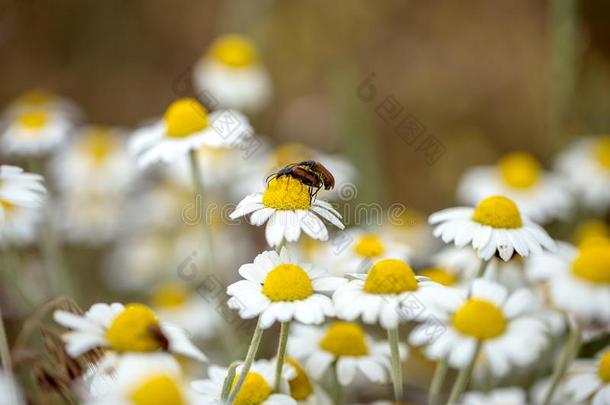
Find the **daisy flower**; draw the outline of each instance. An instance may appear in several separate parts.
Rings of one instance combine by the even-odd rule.
[[[0,391],[2,394],[0,397],[0,405],[24,405],[25,403],[22,396],[21,391],[19,387],[14,380],[12,376],[6,373],[0,369]]]
[[[414,345],[427,345],[425,352],[431,359],[438,360],[447,359],[450,366],[462,369],[468,365],[479,350],[483,353],[492,373],[497,376],[503,376],[510,371],[511,366],[527,366],[536,360],[547,342],[545,323],[530,314],[531,307],[534,297],[529,290],[521,289],[509,295],[507,290],[501,285],[482,279],[477,279],[473,282],[469,297],[466,292],[448,290],[442,299],[432,302],[437,307],[435,315],[445,326],[445,332],[439,336],[430,337],[425,324],[417,326],[410,335],[410,342]]]
[[[500,388],[494,389],[488,392],[478,392],[474,391],[466,392],[460,405],[526,405],[528,404],[526,392],[522,388],[516,387],[508,387],[506,388]]]
[[[279,246],[283,240],[294,242],[298,240],[302,231],[313,239],[328,240],[328,231],[325,225],[318,216],[322,217],[340,229],[344,229],[341,219],[341,215],[327,202],[317,199],[312,199],[308,187],[304,185],[298,180],[288,176],[284,176],[270,180],[265,193],[250,194],[240,201],[236,208],[230,215],[231,220],[250,215],[250,221],[253,225],[260,226],[266,223],[266,241],[272,247]]]
[[[288,378],[289,389],[291,397],[296,400],[298,405],[331,405],[332,402],[327,393],[316,382],[311,380],[307,373],[299,361],[291,357],[287,357],[284,363],[294,370],[294,375]]]
[[[507,261],[516,253],[521,256],[527,256],[531,253],[540,253],[545,248],[550,250],[554,249],[554,243],[543,228],[533,222],[521,213],[517,205],[509,198],[502,196],[493,196],[483,199],[475,208],[461,207],[446,209],[433,214],[428,218],[431,224],[437,225],[434,230],[434,235],[441,238],[445,243],[454,242],[457,247],[463,247],[469,244],[475,249],[483,260],[488,261],[497,251],[502,260]]]
[[[163,353],[145,354],[127,354],[118,363],[117,369],[112,373],[112,377],[107,377],[95,384],[95,390],[86,395],[83,403],[87,405],[105,405],[109,404],[118,405],[164,404],[181,405],[202,404],[202,398],[195,393],[184,379],[179,363],[171,355]]]
[[[580,360],[576,360],[568,372],[563,390],[568,397],[577,402],[585,402],[594,405],[605,405],[610,404],[610,346],[599,353],[595,359]]]
[[[77,357],[95,348],[105,348],[119,352],[144,352],[148,353],[162,350],[189,357],[201,361],[207,360],[204,354],[190,342],[186,334],[182,329],[159,320],[156,314],[147,306],[140,304],[129,304],[125,306],[118,303],[109,304],[95,304],[83,315],[78,315],[70,312],[59,310],[54,312],[54,320],[71,331],[62,336],[66,344],[66,352],[72,357]]]
[[[416,276],[410,266],[403,261],[396,259],[384,259],[375,263],[366,274],[351,274],[355,279],[337,289],[333,295],[333,299],[338,317],[345,320],[352,321],[360,317],[367,324],[379,323],[385,329],[396,329],[400,322],[415,320],[421,315],[418,311],[409,310],[410,303],[417,303],[428,308],[428,303],[443,296],[444,287],[424,277]]]
[[[589,137],[582,138],[570,145],[559,157],[557,163],[557,168],[561,172],[568,182],[575,194],[585,207],[600,211],[610,206],[610,134],[605,136]]]
[[[377,341],[366,334],[361,326],[355,323],[338,321],[322,328],[302,325],[294,325],[288,344],[288,351],[290,355],[302,361],[308,374],[319,381],[332,364],[336,364],[336,370],[339,384],[346,386],[353,382],[358,372],[371,382],[382,384],[388,382],[391,366],[389,344],[385,341]],[[400,349],[401,358],[405,360],[408,353],[405,345],[401,344]]]
[[[602,220],[593,219],[589,219],[579,224],[574,232],[572,239],[576,245],[580,245],[590,239],[599,238],[610,238],[610,225]]]
[[[570,212],[572,204],[572,196],[561,178],[551,173],[543,172],[540,163],[528,153],[518,152],[505,155],[496,166],[475,167],[468,170],[461,179],[458,188],[459,199],[466,204],[475,205],[484,198],[496,195],[503,195],[515,201],[524,215],[539,223],[545,223],[557,218],[565,218]]]
[[[253,363],[252,367],[248,372],[243,384],[234,399],[233,404],[238,405],[296,405],[297,403],[293,398],[288,395],[289,389],[287,379],[294,377],[294,369],[284,366],[281,381],[280,392],[273,393],[273,385],[275,370],[275,363],[264,360],[260,360]],[[208,379],[193,381],[192,388],[203,397],[202,405],[217,405],[223,403],[222,394],[222,390],[224,382],[228,375],[228,370],[215,366],[211,366],[208,370]],[[232,386],[234,386],[239,377],[242,368],[241,366],[236,368],[236,373]]]
[[[21,113],[29,111],[45,110],[55,114],[60,114],[68,116],[73,120],[79,119],[82,114],[80,110],[74,102],[53,92],[48,89],[40,88],[28,90],[17,97],[5,110],[4,115],[9,116],[17,116]]]
[[[172,163],[185,156],[191,151],[205,146],[212,147],[237,147],[252,137],[253,131],[246,117],[234,110],[219,110],[209,114],[200,102],[192,98],[183,98],[175,101],[168,107],[162,119],[150,125],[136,130],[129,144],[129,149],[137,158],[140,167],[147,167],[156,163]]]
[[[323,322],[326,316],[334,316],[334,310],[331,299],[320,292],[327,291],[334,291],[344,280],[337,277],[325,277],[325,271],[308,264],[302,264],[293,259],[287,248],[282,248],[279,254],[274,251],[266,251],[256,256],[254,262],[242,265],[239,270],[239,274],[245,279],[230,285],[227,289],[227,294],[231,296],[228,302],[229,307],[239,310],[240,316],[245,319],[253,318],[259,316],[259,326],[265,330],[276,322],[287,322],[293,319],[306,324],[318,324]]]
[[[256,46],[250,39],[240,35],[230,34],[215,39],[207,51],[194,67],[193,74],[193,80],[195,88],[204,94],[208,93],[212,103],[217,104],[222,108],[230,108],[252,112],[257,112],[261,110],[269,103],[271,96],[271,80],[265,67],[261,64]]]

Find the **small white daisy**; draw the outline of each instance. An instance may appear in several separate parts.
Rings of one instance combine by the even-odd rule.
[[[577,198],[582,202],[585,207],[600,211],[610,207],[610,135],[594,137],[585,137],[573,143],[558,157],[557,168],[564,176],[573,190]]]
[[[189,152],[206,146],[211,147],[238,147],[253,136],[253,131],[246,117],[242,114],[233,110],[219,110],[209,114],[200,102],[192,98],[183,98],[175,101],[168,107],[164,115],[163,119],[135,131],[129,144],[129,150],[137,157],[138,163],[141,167],[147,167],[156,163],[172,163],[186,156]]]
[[[389,345],[387,341],[377,341],[366,334],[360,325],[350,322],[334,322],[324,328],[301,325],[294,325],[288,343],[288,351],[290,355],[302,361],[308,373],[316,380],[321,380],[326,372],[335,362],[338,382],[345,387],[353,382],[358,372],[374,383],[384,384],[388,382],[391,365]],[[399,348],[402,360],[407,357],[408,352],[405,344],[400,344]]]
[[[379,323],[384,329],[396,329],[400,323],[415,320],[423,314],[419,311],[411,311],[411,304],[416,304],[425,308],[429,307],[429,303],[436,299],[442,299],[442,295],[445,288],[427,278],[416,276],[410,266],[403,261],[396,259],[384,259],[375,263],[366,274],[351,274],[355,279],[343,286],[339,287],[333,295],[333,299],[338,317],[350,321],[362,317],[363,322],[370,324]]]
[[[595,359],[577,360],[573,363],[567,374],[563,391],[574,401],[590,403],[592,405],[606,405],[610,404],[610,347],[606,347]]]
[[[209,98],[211,103],[217,104],[221,108],[230,108],[254,113],[263,109],[269,103],[271,96],[271,80],[265,67],[260,63],[258,52],[254,43],[249,39],[241,35],[231,34],[217,38],[211,45],[206,53],[196,64],[193,71],[193,79],[195,87]]]
[[[340,229],[344,229],[341,219],[341,215],[328,203],[317,198],[311,199],[309,188],[296,179],[289,176],[284,176],[270,180],[265,192],[247,195],[230,215],[231,220],[250,215],[250,222],[256,226],[262,226],[266,221],[266,241],[272,247],[279,246],[283,240],[294,242],[298,240],[302,231],[313,239],[328,240],[328,231],[325,225],[318,216],[322,217]]]
[[[296,400],[298,405],[331,405],[332,402],[326,391],[315,382],[311,380],[308,374],[299,361],[291,357],[287,357],[285,360],[285,364],[294,370],[294,376],[290,376],[288,379],[289,388],[291,397]]]
[[[35,88],[27,91],[18,96],[14,101],[9,104],[4,112],[4,116],[17,116],[23,112],[44,110],[54,114],[66,115],[74,121],[79,119],[82,115],[82,113],[76,104],[71,100],[59,95],[48,89],[40,88]]]
[[[507,388],[497,388],[487,392],[480,392],[472,391],[464,393],[461,405],[529,405],[525,391],[521,388],[517,387],[509,387]]]
[[[147,306],[140,304],[129,304],[125,306],[118,303],[109,304],[95,304],[83,315],[78,315],[70,312],[59,310],[54,312],[54,318],[56,322],[71,330],[62,337],[66,343],[66,352],[73,357],[77,357],[95,348],[106,348],[119,352],[155,352],[161,350],[186,356],[201,361],[207,361],[206,357],[189,339],[184,331],[180,328],[159,320],[156,314]]]
[[[468,170],[463,176],[458,187],[458,197],[464,204],[474,205],[486,197],[497,195],[503,195],[515,201],[524,215],[539,223],[545,223],[558,218],[565,218],[570,212],[572,204],[572,196],[561,178],[556,175],[542,171],[540,163],[530,154],[517,152],[505,155],[496,166],[475,167]]]
[[[433,214],[428,218],[431,224],[437,225],[434,231],[434,235],[441,238],[446,243],[454,242],[457,247],[463,247],[469,244],[478,251],[479,256],[484,260],[488,260],[497,252],[504,261],[508,261],[515,252],[521,256],[527,256],[531,253],[540,253],[544,248],[554,250],[554,243],[543,228],[522,215],[517,205],[507,197],[501,196],[493,196],[483,199],[475,208],[461,207],[446,209]]]
[[[25,403],[22,396],[21,391],[19,387],[14,380],[14,378],[6,373],[0,369],[0,391],[3,395],[0,395],[0,405],[24,405]]]
[[[326,272],[309,264],[302,264],[294,260],[286,248],[282,248],[279,254],[274,251],[266,251],[256,256],[253,263],[249,263],[240,267],[239,273],[245,280],[238,281],[227,288],[227,294],[231,296],[228,302],[229,307],[239,310],[240,316],[245,319],[253,318],[259,316],[259,326],[265,330],[276,322],[286,322],[293,319],[306,324],[318,324],[323,322],[326,316],[334,316],[334,310],[331,299],[321,293],[325,291],[332,292],[346,280],[336,277],[325,277]]]
[[[532,304],[534,297],[528,289],[521,289],[509,295],[507,290],[501,285],[482,279],[477,279],[473,282],[469,297],[465,292],[454,290],[447,290],[442,299],[431,302],[437,307],[436,317],[447,327],[442,334],[431,337],[425,324],[416,327],[410,335],[410,342],[415,345],[427,344],[425,352],[429,357],[435,360],[447,359],[452,367],[463,368],[473,360],[478,344],[492,373],[497,376],[502,376],[508,373],[512,366],[527,366],[536,360],[547,342],[545,323],[530,314]]]
[[[297,405],[296,401],[288,395],[289,389],[287,379],[294,376],[294,370],[290,367],[284,367],[280,384],[280,393],[273,393],[273,387],[275,375],[275,362],[260,360],[253,363],[252,367],[249,371],[239,392],[234,399],[233,404],[238,405]],[[192,388],[203,397],[203,401],[200,405],[217,405],[222,403],[221,395],[224,382],[228,374],[228,370],[217,366],[211,366],[208,370],[208,379],[195,381],[192,384]],[[234,386],[239,377],[242,368],[240,365],[236,370],[236,374],[233,383]]]

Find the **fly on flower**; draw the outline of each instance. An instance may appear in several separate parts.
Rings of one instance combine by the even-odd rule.
[[[275,178],[279,178],[285,176],[289,176],[298,180],[304,185],[309,187],[312,200],[316,196],[320,189],[330,190],[334,188],[335,184],[335,180],[332,174],[322,163],[311,160],[294,163],[288,165],[277,172],[271,175],[267,178],[267,182]]]

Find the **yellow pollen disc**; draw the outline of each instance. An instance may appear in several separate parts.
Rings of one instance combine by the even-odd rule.
[[[270,300],[275,302],[284,301],[291,301],[304,300],[313,294],[313,287],[310,279],[307,273],[299,266],[292,264],[281,264],[269,272],[265,280],[262,291]]]
[[[299,362],[291,357],[287,357],[285,362],[289,364],[293,367],[296,372],[296,376],[291,380],[289,382],[290,394],[295,400],[300,401],[307,399],[311,395],[313,391],[313,387],[307,374]]]
[[[17,99],[17,103],[31,106],[35,106],[39,107],[44,105],[48,103],[53,100],[54,96],[52,93],[47,90],[41,89],[34,89],[23,94]]]
[[[364,356],[368,354],[368,348],[364,331],[360,325],[349,322],[335,322],[329,326],[325,335],[319,343],[319,347],[324,350],[335,355],[336,357],[345,356]]]
[[[118,148],[119,142],[115,133],[110,129],[102,127],[96,127],[86,132],[81,139],[81,146],[86,155],[92,160],[94,164],[101,164]]]
[[[193,98],[183,98],[175,101],[168,107],[164,115],[164,119],[167,127],[166,132],[168,137],[173,138],[185,138],[208,127],[209,126],[208,115],[203,105]]]
[[[433,281],[445,286],[451,286],[456,284],[457,280],[455,274],[451,273],[447,269],[440,267],[433,267],[422,270],[420,273],[421,276],[424,276],[429,278]]]
[[[598,142],[596,146],[594,151],[596,160],[606,169],[610,170],[610,136],[603,136]]]
[[[131,399],[133,404],[140,405],[166,405],[170,404],[175,405],[182,405],[186,403],[178,383],[171,377],[163,375],[159,375],[148,379],[131,392]]]
[[[265,379],[257,372],[250,371],[246,377],[242,386],[233,403],[235,405],[257,405],[262,403],[272,394],[272,388]],[[239,374],[236,374],[233,383],[232,387],[234,387],[239,378]]]
[[[47,119],[47,115],[43,112],[29,112],[22,114],[19,118],[19,124],[28,129],[35,130],[39,129],[45,126]]]
[[[15,209],[15,205],[5,200],[0,200],[0,206],[4,211],[9,212]]]
[[[257,51],[253,43],[249,39],[239,35],[226,35],[215,40],[211,46],[210,51],[211,56],[224,65],[234,68],[242,68],[254,65],[258,59]]]
[[[575,232],[574,239],[575,244],[580,245],[584,243],[589,239],[606,238],[610,238],[610,226],[603,221],[599,220],[589,220],[579,225]]]
[[[536,185],[540,179],[541,169],[539,162],[531,155],[527,153],[511,153],[504,156],[500,161],[498,165],[501,176],[504,182],[509,186],[513,188],[524,189],[530,188]]]
[[[606,351],[602,356],[600,360],[598,372],[600,379],[606,383],[610,383],[610,351]]]
[[[414,291],[418,289],[418,284],[414,273],[410,266],[402,260],[394,259],[387,259],[376,262],[369,271],[364,286],[364,291],[373,294],[399,294],[408,291]]]
[[[610,284],[610,241],[606,239],[600,239],[598,240],[589,242],[580,247],[578,254],[572,263],[572,272],[575,276],[594,284]]]
[[[111,348],[118,351],[147,352],[154,351],[160,349],[161,345],[159,341],[155,336],[151,329],[159,327],[159,322],[154,312],[149,308],[141,304],[129,304],[125,308],[113,321],[106,332],[106,337]]]
[[[453,316],[453,326],[460,332],[480,340],[492,339],[503,334],[507,326],[506,320],[500,308],[493,303],[483,299],[468,299]]]
[[[376,236],[371,234],[367,234],[362,236],[356,243],[355,248],[355,252],[360,256],[367,258],[372,258],[380,256],[384,253],[384,246],[380,239]]]
[[[276,147],[273,152],[273,157],[274,163],[273,167],[278,168],[282,168],[291,163],[314,159],[311,150],[307,146],[297,143],[287,143]]]
[[[151,300],[154,306],[158,308],[179,308],[189,299],[189,292],[182,284],[169,284],[160,287],[155,290],[152,296]]]
[[[510,229],[519,228],[523,225],[520,213],[516,204],[511,200],[502,196],[493,196],[480,201],[473,214],[472,219],[476,222],[496,228],[506,228]]]
[[[263,196],[262,203],[267,207],[279,210],[308,210],[310,207],[311,199],[308,187],[304,185],[299,181],[289,176],[281,176],[283,177],[271,179]],[[292,224],[296,226],[300,224]]]

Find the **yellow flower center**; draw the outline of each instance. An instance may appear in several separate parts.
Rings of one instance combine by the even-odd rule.
[[[594,284],[610,284],[610,240],[600,238],[595,241],[591,241],[581,246],[578,254],[572,263],[572,273],[582,279]]]
[[[468,299],[453,316],[453,326],[461,333],[474,337],[479,340],[491,339],[503,334],[507,326],[506,320],[501,310],[492,302],[482,299]]]
[[[125,308],[113,321],[106,332],[106,337],[110,346],[115,350],[120,351],[147,352],[158,350],[162,347],[161,343],[155,334],[154,329],[159,327],[159,322],[154,312],[149,308],[141,304],[129,304]]]
[[[216,60],[229,67],[236,68],[242,68],[254,65],[258,59],[257,51],[253,43],[249,39],[239,35],[226,35],[215,40],[211,46],[210,53]]]
[[[604,222],[600,220],[589,220],[578,226],[573,239],[576,244],[580,245],[591,239],[606,238],[610,237],[610,227]]]
[[[97,165],[101,164],[111,155],[113,151],[117,149],[119,143],[116,134],[111,129],[102,127],[97,127],[90,130],[84,134],[81,140],[81,146],[88,157]]]
[[[355,252],[360,256],[367,258],[372,258],[380,256],[384,253],[384,246],[381,240],[376,236],[371,234],[367,234],[362,236],[356,243],[355,248]]]
[[[37,111],[35,112],[29,112],[22,114],[19,118],[19,124],[28,129],[35,130],[39,129],[45,126],[47,121],[47,117],[45,113]]]
[[[0,207],[7,212],[9,212],[15,209],[15,205],[5,200],[0,200]]]
[[[520,228],[522,225],[522,219],[517,205],[511,200],[502,196],[493,196],[480,201],[473,214],[472,219],[476,222],[496,228]]]
[[[262,376],[256,372],[250,371],[246,377],[242,386],[233,403],[235,405],[257,405],[262,403],[272,394],[272,388]],[[233,387],[234,387],[239,378],[239,374],[236,374],[233,383]]]
[[[35,89],[25,93],[18,98],[17,103],[31,106],[35,106],[39,107],[44,105],[50,102],[54,97],[52,93],[47,90],[41,89]]]
[[[399,294],[408,291],[414,291],[418,289],[418,284],[414,273],[410,266],[402,260],[394,259],[379,260],[369,271],[364,286],[365,291],[372,294]]]
[[[166,405],[170,404],[175,405],[182,405],[186,403],[178,383],[171,377],[164,375],[158,375],[148,379],[131,392],[131,401],[137,405]]]
[[[189,292],[182,284],[167,284],[156,289],[153,293],[151,300],[154,306],[158,308],[179,308],[189,299]]]
[[[598,141],[594,151],[596,160],[606,169],[610,170],[610,136],[604,136]]]
[[[293,367],[296,372],[296,376],[289,381],[290,394],[295,400],[300,401],[307,399],[313,392],[313,388],[311,383],[307,374],[299,362],[293,358],[287,357],[285,362],[289,364]]]
[[[368,349],[365,334],[361,326],[357,324],[349,322],[335,322],[329,326],[325,335],[319,343],[320,348],[328,352],[333,354],[337,357],[344,356],[364,356],[368,354]]]
[[[527,153],[511,153],[504,156],[500,161],[498,166],[502,178],[505,183],[512,188],[525,189],[535,186],[538,182],[541,172],[541,168],[539,163],[534,157]]]
[[[311,151],[307,146],[297,143],[287,143],[276,147],[273,152],[273,157],[274,163],[273,168],[281,168],[287,165],[295,162],[299,162],[307,160],[311,160],[314,158]]]
[[[284,176],[279,178],[275,178],[270,181],[263,196],[262,203],[267,207],[279,210],[308,210],[310,207],[311,199],[308,188],[299,181],[289,176]]]
[[[168,137],[173,138],[182,138],[187,137],[208,127],[209,126],[207,110],[194,98],[183,98],[175,101],[168,107],[164,115],[164,119],[167,127],[166,132]]]
[[[605,352],[602,356],[600,360],[598,374],[601,380],[605,382],[606,383],[610,383],[610,350]]]
[[[420,273],[421,275],[429,278],[433,281],[445,286],[451,286],[456,284],[457,280],[455,274],[450,272],[446,269],[441,267],[432,267],[422,270]]]
[[[282,301],[291,301],[304,300],[313,294],[313,288],[312,283],[307,273],[299,266],[292,264],[281,264],[269,272],[265,280],[262,291],[270,300],[275,302]]]

